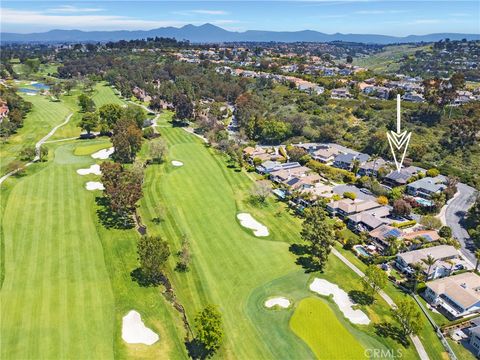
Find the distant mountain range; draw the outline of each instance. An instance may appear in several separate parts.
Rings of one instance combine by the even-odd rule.
[[[273,31],[251,30],[241,32],[229,31],[211,24],[205,24],[200,26],[188,25],[179,28],[173,27],[165,27],[149,30],[127,31],[128,30],[108,31],[53,30],[46,32],[25,34],[0,32],[0,39],[1,43],[14,42],[35,42],[52,43],[75,42],[101,42],[140,39],[151,37],[161,37],[174,38],[178,40],[188,40],[195,43],[247,42],[330,42],[337,41],[381,44],[427,42],[438,41],[442,39],[460,40],[464,38],[471,40],[480,40],[480,34],[442,33],[438,33],[423,35],[411,35],[403,37],[369,34],[343,34],[339,33],[329,34],[311,30],[295,31]]]

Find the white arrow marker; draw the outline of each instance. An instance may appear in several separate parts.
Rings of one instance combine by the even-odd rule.
[[[396,166],[398,172],[400,172],[406,153],[409,143],[411,136],[411,132],[401,131],[400,101],[400,96],[398,93],[397,98],[397,127],[396,132],[392,131],[387,131],[387,137]],[[399,150],[401,155],[401,160],[398,162],[395,149]]]

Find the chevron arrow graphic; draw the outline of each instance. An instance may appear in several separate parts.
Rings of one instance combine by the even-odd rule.
[[[387,131],[387,137],[390,147],[395,163],[397,171],[400,172],[406,153],[409,143],[411,136],[411,132],[401,131],[400,101],[400,96],[398,93],[397,98],[397,125],[396,132],[392,131]],[[397,151],[400,156],[397,158]]]

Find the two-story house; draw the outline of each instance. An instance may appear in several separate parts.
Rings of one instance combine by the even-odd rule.
[[[429,303],[433,306],[439,308],[453,319],[464,317],[480,311],[480,276],[472,272],[466,272],[448,277],[427,282],[424,296]]]

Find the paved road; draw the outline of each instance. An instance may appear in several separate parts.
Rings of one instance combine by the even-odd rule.
[[[447,225],[452,228],[453,236],[460,242],[462,246],[461,250],[465,257],[473,264],[476,262],[475,257],[471,249],[472,243],[467,231],[462,225],[466,214],[468,210],[473,204],[475,201],[475,196],[476,190],[468,185],[461,183],[457,185],[458,192],[457,196],[451,200],[446,209],[445,218]]]
[[[414,335],[409,335],[417,352],[421,360],[429,360],[429,357],[421,341],[418,336]],[[346,265],[351,269],[358,275],[363,278],[366,275],[352,263],[337,250],[334,248],[332,248],[332,253],[342,261]],[[378,293],[387,303],[391,307],[396,307],[395,303],[392,298],[381,289]]]

